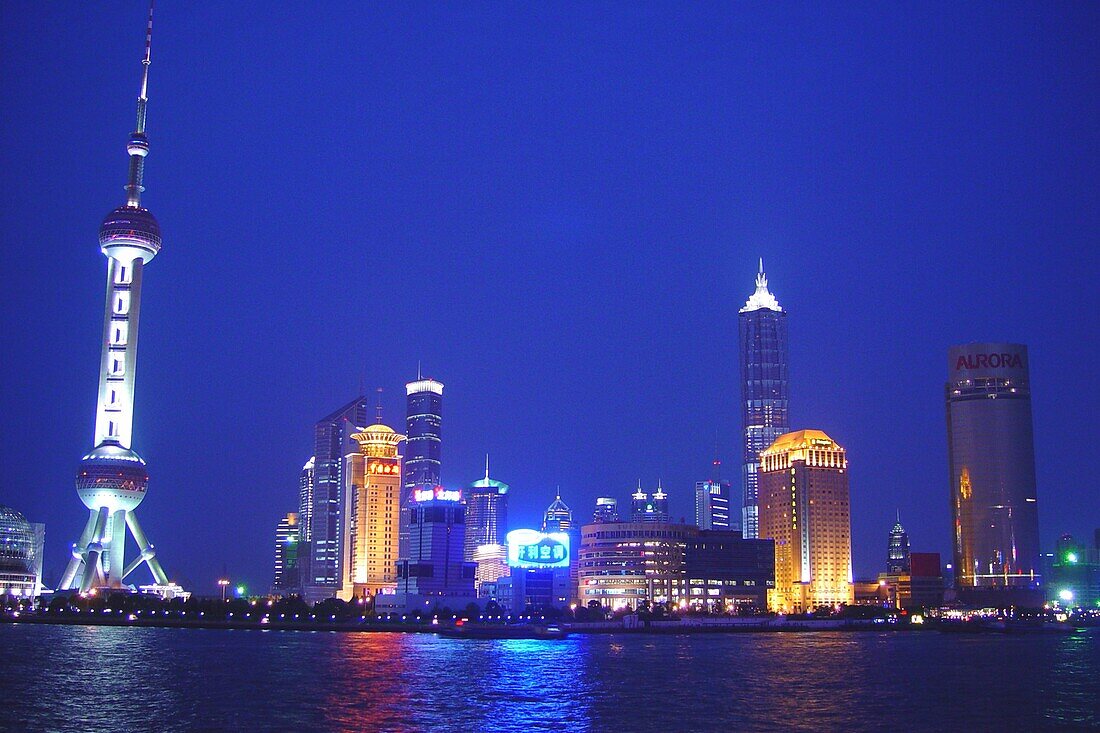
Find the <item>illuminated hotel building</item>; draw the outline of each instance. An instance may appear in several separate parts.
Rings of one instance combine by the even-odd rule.
[[[695,482],[695,523],[701,530],[727,530],[733,528],[739,528],[739,522],[735,518],[731,523],[730,508],[730,502],[732,486],[730,482],[722,482],[720,474],[721,462],[716,455],[712,464],[713,468],[712,478],[706,481]]]
[[[344,576],[341,597],[346,600],[392,592],[396,587],[396,568],[399,546],[400,503],[402,491],[402,468],[398,445],[405,437],[382,423],[380,416],[376,423],[360,430],[350,437],[359,444],[359,451],[347,458],[344,471],[346,477],[345,500]]]
[[[775,540],[775,596],[773,608],[780,611],[800,613],[853,601],[849,486],[845,450],[821,430],[802,430],[782,435],[760,455],[759,536]]]
[[[503,546],[507,530],[507,508],[509,485],[490,478],[487,455],[484,477],[470,484],[464,491],[466,503],[466,531],[464,543],[464,559],[469,562],[475,560],[475,552],[483,545]]]
[[[369,419],[366,397],[359,396],[315,424],[313,483],[312,501],[308,517],[309,536],[308,551],[302,554],[303,596],[308,603],[335,596],[343,588],[344,568],[344,485],[346,480],[344,472],[347,457],[358,452],[358,445],[351,435]]]
[[[742,478],[742,527],[745,539],[758,536],[758,490],[759,454],[790,428],[788,407],[789,399],[787,314],[770,291],[761,260],[756,280],[756,289],[739,313],[739,344],[743,453]]]
[[[145,462],[132,448],[138,329],[144,268],[162,249],[161,227],[152,213],[140,205],[144,184],[144,162],[151,148],[145,131],[152,21],[150,6],[135,128],[127,143],[129,166],[126,204],[110,211],[99,228],[99,249],[107,257],[106,300],[103,317],[102,347],[93,449],[82,458],[76,478],[77,493],[89,513],[58,589],[88,591],[97,587],[120,588],[133,571],[145,564],[153,577],[156,591],[171,592],[166,575],[134,512],[146,495],[149,478]],[[128,534],[135,540],[139,553],[128,563],[125,556]]]
[[[603,522],[586,525],[581,528],[578,569],[578,602],[585,606],[594,599],[607,608],[636,607],[642,602],[670,602],[678,599],[678,582],[683,570],[685,544],[698,530],[690,525],[642,521],[638,522]]]
[[[299,531],[299,514],[291,512],[279,521],[275,532],[274,573],[272,591],[277,594],[291,591],[299,587],[298,569]]]
[[[966,601],[991,600],[989,591],[998,591],[1001,601],[1023,603],[1043,601],[1039,591],[1041,577],[1032,420],[1027,349],[1025,345],[1008,343],[976,343],[950,347],[948,355],[949,378],[945,388],[953,533],[954,568],[958,593]]]

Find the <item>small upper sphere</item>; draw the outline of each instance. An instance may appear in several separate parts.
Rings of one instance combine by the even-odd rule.
[[[106,216],[99,230],[99,239],[102,252],[109,257],[121,260],[132,260],[140,258],[147,263],[160,251],[162,241],[159,224],[155,218],[147,209],[127,206],[123,206],[115,209]]]
[[[150,148],[148,138],[142,133],[134,132],[127,143],[127,151],[130,156],[137,155],[144,157],[148,154]]]

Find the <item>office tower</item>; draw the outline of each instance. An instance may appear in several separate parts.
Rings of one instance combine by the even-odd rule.
[[[141,194],[144,190],[144,162],[150,148],[145,132],[152,21],[150,6],[135,129],[126,146],[130,158],[127,203],[109,213],[99,229],[100,250],[107,258],[107,286],[94,448],[81,461],[76,480],[78,495],[90,513],[59,586],[60,591],[78,588],[82,593],[96,587],[121,588],[124,579],[143,562],[147,565],[157,586],[167,588],[168,580],[134,513],[146,495],[149,477],[144,461],[132,448],[138,325],[144,267],[161,251],[161,230],[155,217],[141,205]],[[137,543],[139,556],[128,565],[125,556],[127,529]]]
[[[467,486],[464,492],[466,500],[466,531],[464,543],[464,560],[468,562],[474,561],[475,550],[484,545],[503,546],[507,530],[507,509],[509,485],[490,478],[489,471],[488,457],[486,455],[485,476]]]
[[[298,562],[300,527],[298,513],[290,512],[278,522],[275,533],[274,572],[272,587],[273,593],[280,594],[297,589],[299,585],[298,571],[299,567]]]
[[[674,582],[674,590],[679,589],[678,597],[694,609],[721,612],[750,611],[754,612],[768,610],[768,592],[775,588],[775,562],[774,541],[769,539],[744,539],[739,531],[701,529],[687,538],[684,550],[684,570],[681,578]]]
[[[376,608],[380,611],[406,612],[416,610],[431,612],[437,607],[460,611],[476,598],[475,588],[476,568],[475,563],[462,561],[465,529],[465,511],[461,492],[437,487],[415,489],[409,500],[405,513],[408,518],[406,550],[398,561],[396,593],[376,597]]]
[[[311,456],[308,461],[304,464],[299,477],[299,509],[298,513],[299,533],[299,543],[307,543],[311,541],[312,511],[314,496],[314,475],[315,457]]]
[[[945,389],[956,586],[961,597],[968,601],[988,600],[1022,604],[1040,603],[1040,562],[1032,420],[1027,349],[1025,345],[1006,343],[975,343],[950,347],[948,355],[949,378]],[[995,599],[988,596],[994,591],[1000,595]]]
[[[402,469],[398,446],[405,437],[382,423],[380,413],[375,423],[352,434],[351,438],[358,443],[358,451],[348,457],[345,463],[345,525],[342,599],[374,597],[382,592],[392,592],[396,586],[396,567],[399,551],[400,500],[402,493]]]
[[[700,529],[709,530],[727,530],[731,528],[730,517],[730,504],[731,482],[708,480],[695,483],[695,522]]]
[[[889,534],[888,546],[887,573],[892,574],[908,573],[910,569],[910,544],[908,536],[900,522],[900,512],[895,523]]]
[[[742,529],[746,538],[758,537],[758,488],[759,454],[789,429],[789,402],[787,316],[770,290],[761,259],[756,281],[756,289],[739,313],[739,350],[743,451],[742,482]]]
[[[309,603],[335,596],[343,587],[344,547],[344,490],[346,457],[358,452],[358,443],[351,437],[358,427],[367,423],[368,413],[366,397],[359,396],[316,423],[314,432],[313,499],[309,515],[309,553],[302,565],[303,598]]]
[[[418,374],[418,379],[406,384],[407,402],[407,434],[405,452],[405,470],[404,485],[407,493],[419,488],[433,488],[441,484],[441,432],[443,384],[435,380],[422,378]]]
[[[572,513],[569,507],[562,501],[559,490],[554,500],[545,511],[542,526],[542,532],[566,532],[572,528]]]
[[[659,480],[657,488],[651,496],[642,489],[640,479],[637,487],[631,498],[631,522],[669,522],[669,513],[667,495],[664,491]]]
[[[21,513],[8,507],[0,506],[0,597],[9,596],[20,598],[33,598],[40,592],[41,576],[40,560],[41,556],[41,548],[37,546],[37,540],[35,528]]]
[[[599,497],[596,501],[596,507],[593,516],[593,522],[616,522],[620,521],[617,509],[617,503],[616,499],[609,497]]]
[[[1092,609],[1100,608],[1100,550],[1096,547],[1087,547],[1084,542],[1077,542],[1070,534],[1064,534],[1058,539],[1046,586],[1046,601],[1070,608],[1078,607]]]
[[[799,613],[853,602],[849,487],[845,450],[822,431],[802,430],[782,435],[761,454],[759,508],[759,536],[775,540],[776,597],[774,606],[777,610]]]

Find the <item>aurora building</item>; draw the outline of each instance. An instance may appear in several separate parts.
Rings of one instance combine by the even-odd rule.
[[[788,406],[789,400],[787,314],[770,291],[761,259],[756,281],[756,289],[739,313],[739,354],[743,452],[741,522],[745,539],[758,537],[759,454],[790,429]]]
[[[490,478],[488,460],[486,456],[485,472],[484,477],[468,485],[464,491],[466,506],[466,523],[463,554],[465,562],[476,562],[475,554],[480,546],[490,545],[499,548],[504,546],[508,523],[507,509],[509,485]],[[495,557],[496,553],[490,552],[485,557]]]
[[[1027,347],[1010,343],[975,343],[950,347],[948,355],[948,380],[945,390],[948,440],[954,564],[957,592],[969,602],[1041,603],[1041,578],[1032,421]]]

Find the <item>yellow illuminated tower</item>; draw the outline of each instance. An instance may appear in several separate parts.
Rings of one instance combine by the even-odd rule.
[[[359,444],[359,451],[346,457],[345,513],[344,576],[341,597],[348,600],[354,597],[373,596],[396,588],[396,565],[398,557],[401,485],[402,481],[401,457],[398,453],[398,444],[406,438],[382,423],[379,416],[378,422],[351,435]]]
[[[784,434],[760,454],[761,464],[759,490],[759,537],[775,540],[776,591],[773,606],[776,611],[797,613],[853,602],[849,485],[845,450],[821,430],[803,430]]]

